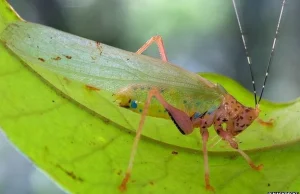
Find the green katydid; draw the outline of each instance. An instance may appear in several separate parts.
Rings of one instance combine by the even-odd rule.
[[[243,131],[256,119],[262,124],[270,125],[270,122],[264,122],[259,119],[259,103],[261,99],[268,74],[269,67],[271,63],[285,2],[283,1],[265,79],[259,100],[256,99],[255,83],[252,75],[251,64],[234,0],[232,0],[240,29],[251,73],[255,100],[255,108],[247,107],[240,103],[219,84],[214,84],[198,75],[183,69],[168,62],[161,36],[154,36],[148,41],[135,53],[120,50],[101,43],[85,39],[44,26],[23,21],[16,22],[9,24],[0,36],[1,42],[8,48],[26,62],[40,65],[45,68],[62,75],[69,79],[79,81],[90,87],[109,91],[115,94],[120,106],[141,113],[141,119],[138,127],[133,145],[127,170],[119,189],[123,191],[125,190],[132,171],[135,156],[146,116],[153,116],[172,120],[183,135],[191,134],[194,128],[200,128],[203,144],[203,148],[205,180],[207,190],[213,190],[209,178],[208,156],[206,144],[209,136],[208,128],[213,125],[218,135],[243,156],[253,169],[260,170],[263,165],[255,165],[246,153],[239,149],[234,137]],[[152,43],[156,43],[161,56],[161,60],[141,55]],[[222,124],[226,124],[225,130]],[[83,52],[88,54],[82,56]]]

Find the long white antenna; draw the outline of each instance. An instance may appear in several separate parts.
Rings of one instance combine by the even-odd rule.
[[[264,81],[262,87],[261,93],[259,98],[258,103],[260,102],[263,94],[266,82],[268,77],[269,69],[273,59],[275,47],[279,31],[279,29],[283,13],[284,8],[286,1],[287,0],[283,0],[282,3],[281,9],[278,21],[276,30],[271,51],[269,58],[268,66],[267,67],[265,76]]]
[[[251,76],[253,89],[255,104],[256,106],[257,104],[257,100],[255,84],[254,77],[252,69],[252,64],[251,59],[249,55],[244,34],[239,17],[239,16],[236,6],[235,0],[232,0],[233,5],[235,12],[236,16],[240,31],[244,47],[246,56],[247,57],[247,61],[249,66]]]

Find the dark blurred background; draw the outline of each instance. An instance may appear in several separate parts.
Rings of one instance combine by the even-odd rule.
[[[108,1],[100,0],[8,0],[24,19],[49,26],[84,37],[95,40],[126,50],[134,52],[152,36],[159,34],[163,36],[169,60],[174,63],[194,72],[216,72],[230,77],[236,80],[252,92],[251,78],[241,38],[231,0],[222,1],[212,0],[169,1],[165,0],[112,0]],[[284,12],[278,41],[265,92],[264,98],[275,101],[288,101],[300,96],[299,77],[300,70],[299,59],[300,43],[299,34],[300,24],[298,20],[300,13],[300,0],[288,0]],[[249,51],[253,64],[253,69],[258,91],[260,91],[271,49],[281,6],[281,0],[236,0],[243,28],[245,32]],[[38,170],[9,144],[4,137],[0,134],[0,193],[10,194],[37,193],[65,193],[59,187]],[[145,53],[150,56],[159,57],[158,52],[155,46]]]

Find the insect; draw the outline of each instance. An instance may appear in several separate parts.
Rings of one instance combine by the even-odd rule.
[[[271,53],[261,94],[257,101],[255,84],[251,68],[251,62],[248,53],[236,6],[233,0],[233,4],[239,25],[252,79],[255,103],[255,108],[243,106],[219,84],[214,84],[198,75],[183,69],[168,62],[162,38],[158,36],[154,36],[141,47],[136,53],[132,53],[108,46],[104,44],[82,38],[47,27],[29,22],[20,21],[9,24],[0,36],[1,42],[14,53],[27,63],[36,64],[68,78],[82,82],[89,88],[106,90],[115,94],[120,106],[141,113],[141,118],[134,141],[126,173],[119,187],[121,191],[125,190],[131,175],[135,156],[145,120],[147,115],[164,118],[171,119],[183,135],[191,134],[195,128],[199,128],[203,143],[204,173],[206,190],[214,190],[210,183],[208,162],[207,143],[209,135],[208,128],[213,126],[218,135],[224,140],[228,142],[231,147],[241,154],[253,169],[260,170],[263,165],[255,165],[248,155],[240,149],[234,137],[244,131],[257,118],[261,124],[269,125],[270,123],[259,120],[259,103],[262,97],[273,55],[285,2],[283,1]],[[161,56],[161,60],[141,55],[152,43],[156,43]],[[48,43],[53,46],[49,48]]]

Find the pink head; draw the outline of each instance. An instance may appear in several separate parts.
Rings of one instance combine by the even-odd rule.
[[[223,102],[221,106],[221,110],[226,111],[221,115],[227,115],[227,130],[232,136],[236,136],[244,130],[249,126],[250,126],[255,119],[258,118],[260,112],[259,105],[258,106],[257,104],[255,108],[249,107],[247,107],[243,105],[239,102],[232,96],[228,94],[225,97]]]

